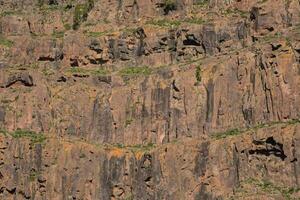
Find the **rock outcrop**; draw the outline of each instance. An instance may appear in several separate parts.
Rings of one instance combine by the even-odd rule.
[[[79,0],[75,1],[55,0],[22,1],[0,0],[0,185],[0,199],[158,199],[288,199],[300,197],[298,178],[298,139],[300,111],[300,15],[300,2],[296,0],[201,0],[109,1]]]
[[[249,199],[255,195],[255,199],[279,199],[300,197],[298,191],[299,183],[298,176],[299,166],[299,145],[300,131],[299,121],[291,123],[274,124],[260,128],[248,130],[235,136],[230,136],[229,132],[204,140],[191,140],[179,141],[159,146],[152,145],[142,146],[109,146],[77,140],[73,137],[66,139],[52,138],[46,139],[43,144],[37,143],[31,139],[15,139],[11,137],[1,137],[1,152],[0,156],[1,162],[1,183],[0,198],[5,199],[131,199],[233,199]]]

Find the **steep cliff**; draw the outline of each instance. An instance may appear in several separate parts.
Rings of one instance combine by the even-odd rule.
[[[300,199],[299,185],[300,103],[300,0],[127,0],[108,1],[86,0],[0,0],[0,199],[101,199],[138,199],[169,200],[204,199]]]

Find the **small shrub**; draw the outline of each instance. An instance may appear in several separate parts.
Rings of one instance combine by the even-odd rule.
[[[83,153],[82,152],[79,156],[79,158],[85,158],[87,156]]]
[[[173,0],[165,0],[163,10],[164,10],[164,14],[166,15],[171,11],[176,10],[177,8],[176,2]]]
[[[88,0],[87,5],[89,11],[93,9],[94,5],[94,0]]]
[[[29,175],[29,179],[31,183],[32,182],[36,180],[39,175],[39,173],[35,171],[31,171]]]
[[[126,119],[125,124],[126,127],[130,125],[133,121],[133,119],[129,118],[131,119]]]
[[[64,23],[64,27],[66,31],[70,30],[72,28],[70,24],[66,23],[65,25]]]
[[[195,76],[196,78],[197,83],[200,83],[202,78],[201,77],[201,68],[199,64],[196,68]]]
[[[51,69],[45,67],[45,68],[42,69],[42,73],[46,76],[50,76],[56,73]]]
[[[88,15],[88,10],[86,4],[78,4],[80,5],[76,5],[74,13],[73,24],[73,29],[76,30],[78,29],[81,23],[87,19]]]
[[[134,196],[132,194],[128,194],[130,195],[125,196],[125,200],[134,200]]]
[[[55,31],[52,33],[52,37],[57,38],[63,38],[64,36],[64,31]]]
[[[88,14],[92,9],[94,7],[94,3],[93,0],[88,0],[88,2],[84,4],[79,4],[75,6],[73,21],[73,29],[76,30],[78,29],[81,23],[87,20]]]

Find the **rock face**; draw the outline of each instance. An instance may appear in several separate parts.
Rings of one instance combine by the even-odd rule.
[[[279,199],[299,197],[298,189],[299,153],[300,127],[298,123],[294,125],[280,124],[255,130],[250,130],[238,136],[221,139],[211,139],[200,141],[190,140],[183,142],[176,142],[159,146],[125,147],[102,146],[71,139],[49,139],[43,144],[38,144],[26,139],[22,141],[7,137],[1,137],[1,185],[0,199],[122,199],[246,199]]]
[[[296,0],[204,0],[106,1],[80,0],[74,1],[52,0],[0,1],[0,199],[158,199],[288,199],[300,197],[299,188],[298,140],[300,109],[300,2]]]

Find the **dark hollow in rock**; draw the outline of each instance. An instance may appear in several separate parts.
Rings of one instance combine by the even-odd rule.
[[[257,145],[257,148],[249,150],[249,154],[252,155],[254,154],[259,155],[269,156],[273,155],[279,158],[283,161],[287,157],[284,152],[283,148],[283,144],[280,143],[275,141],[276,140],[272,137],[268,137],[265,141],[253,141],[253,144]]]
[[[58,78],[57,81],[58,82],[66,82],[67,80],[67,78],[63,76],[62,76]]]
[[[18,82],[21,82],[24,86],[28,86],[29,87],[33,86],[33,80],[32,76],[27,73],[22,73],[24,74],[13,75],[9,77],[5,85],[6,89],[7,88]]]

